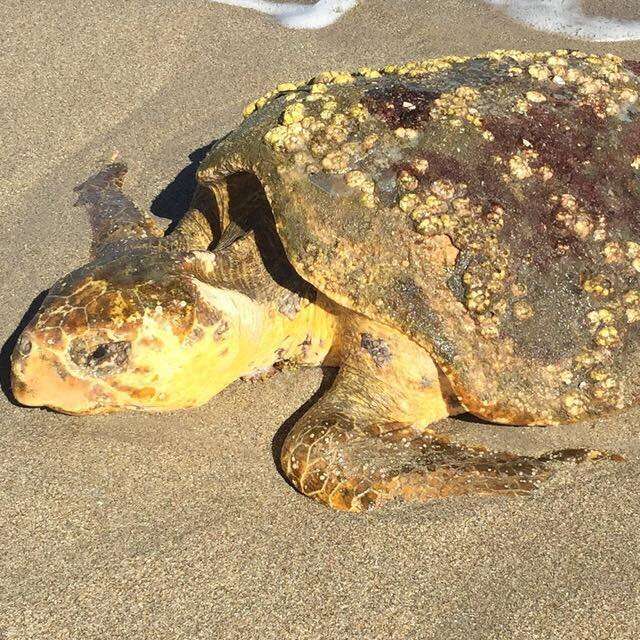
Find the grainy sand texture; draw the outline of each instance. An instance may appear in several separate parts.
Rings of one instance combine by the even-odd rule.
[[[73,207],[72,189],[116,149],[132,164],[127,188],[139,203],[167,219],[184,212],[200,150],[239,122],[242,105],[282,81],[304,79],[323,69],[368,66],[451,53],[474,54],[493,48],[582,48],[640,59],[640,43],[590,44],[532,31],[479,1],[364,0],[334,25],[317,31],[285,30],[266,15],[200,0],[3,0],[0,4],[1,177],[0,182],[0,315],[3,394],[0,398],[0,640],[117,639],[245,639],[312,640],[384,639],[631,640],[640,637],[640,410],[604,422],[549,429],[499,427],[449,419],[445,427],[460,438],[531,454],[571,445],[610,449],[626,455],[627,463],[568,466],[534,496],[516,499],[462,498],[422,505],[393,505],[381,511],[358,516],[333,512],[297,495],[278,474],[273,452],[292,416],[311,399],[321,383],[321,371],[286,372],[258,384],[237,383],[200,409],[159,415],[125,414],[83,418],[18,407],[7,398],[7,360],[18,325],[43,290],[88,257],[89,231],[83,212]],[[620,17],[638,17],[622,7]]]

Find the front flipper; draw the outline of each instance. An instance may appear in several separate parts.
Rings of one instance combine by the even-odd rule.
[[[310,410],[295,426],[286,439],[281,456],[281,463],[287,477],[301,493],[340,510],[359,511],[379,506],[393,499],[426,501],[435,498],[468,494],[496,494],[519,495],[528,493],[551,475],[548,466],[541,460],[452,443],[443,436],[405,425],[355,419],[346,412],[344,406],[337,407],[331,397],[326,397]]]
[[[108,164],[108,165],[73,190],[79,195],[75,205],[84,205],[87,209],[92,232],[92,242],[91,251],[93,256],[100,254],[107,245],[114,245],[130,239],[140,239],[156,237],[162,237],[164,233],[152,216],[140,210],[122,191],[124,177],[127,172],[127,166],[121,162]]]
[[[391,500],[424,501],[458,495],[526,495],[553,475],[555,463],[561,462],[620,458],[603,452],[580,449],[557,451],[538,457],[523,456],[456,443],[428,428],[430,424],[460,410],[451,397],[447,381],[435,374],[436,368],[426,352],[390,329],[377,325],[367,327],[367,340],[356,341],[358,330],[352,333],[347,357],[330,390],[296,424],[285,440],[281,454],[281,465],[286,476],[301,493],[339,510],[359,511],[379,506]]]
[[[520,456],[452,442],[444,436],[401,424],[368,422],[353,419],[341,408],[334,406],[331,398],[323,399],[297,423],[286,439],[281,456],[281,464],[286,475],[298,491],[336,509],[356,512],[380,506],[393,499],[424,502],[432,499],[472,494],[517,496],[528,494],[553,475],[554,470],[548,462],[621,459],[602,452],[583,449],[550,453],[539,457]]]

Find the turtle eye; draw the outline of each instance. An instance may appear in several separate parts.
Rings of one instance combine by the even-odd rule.
[[[17,348],[20,355],[24,356],[28,356],[32,348],[32,344],[30,340],[24,335],[22,335],[19,340],[17,344]]]

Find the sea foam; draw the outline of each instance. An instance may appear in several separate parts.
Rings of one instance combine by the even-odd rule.
[[[578,38],[596,41],[619,41],[640,39],[640,20],[620,20],[612,18],[593,16],[585,14],[580,0],[484,0],[489,4],[501,9],[511,17],[539,30],[556,33]]]
[[[266,0],[211,0],[209,1],[250,9],[273,16],[283,26],[296,29],[318,29],[328,26],[336,21],[347,11],[355,6],[359,0],[319,0],[315,3],[303,5],[292,3],[271,2]]]
[[[619,41],[640,39],[640,20],[620,20],[613,18],[591,16],[584,13],[580,0],[484,0],[484,2],[501,10],[514,19],[540,30],[593,41]],[[319,0],[313,4],[299,4],[292,2],[273,2],[266,0],[209,0],[215,2],[250,9],[273,16],[279,23],[288,28],[305,29],[317,29],[325,27],[337,21],[343,14],[357,5],[358,0]]]

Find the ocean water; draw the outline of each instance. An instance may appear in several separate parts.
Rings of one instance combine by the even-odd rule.
[[[581,0],[483,0],[487,4],[493,6],[504,12],[512,18],[536,29],[560,34],[592,41],[620,41],[640,39],[640,20],[619,20],[612,18],[587,15],[582,8]],[[358,0],[319,0],[313,4],[298,4],[294,2],[274,2],[267,0],[210,0],[210,1],[254,10],[271,16],[285,27],[299,29],[317,29],[325,27],[337,21],[346,12],[357,5]]]

